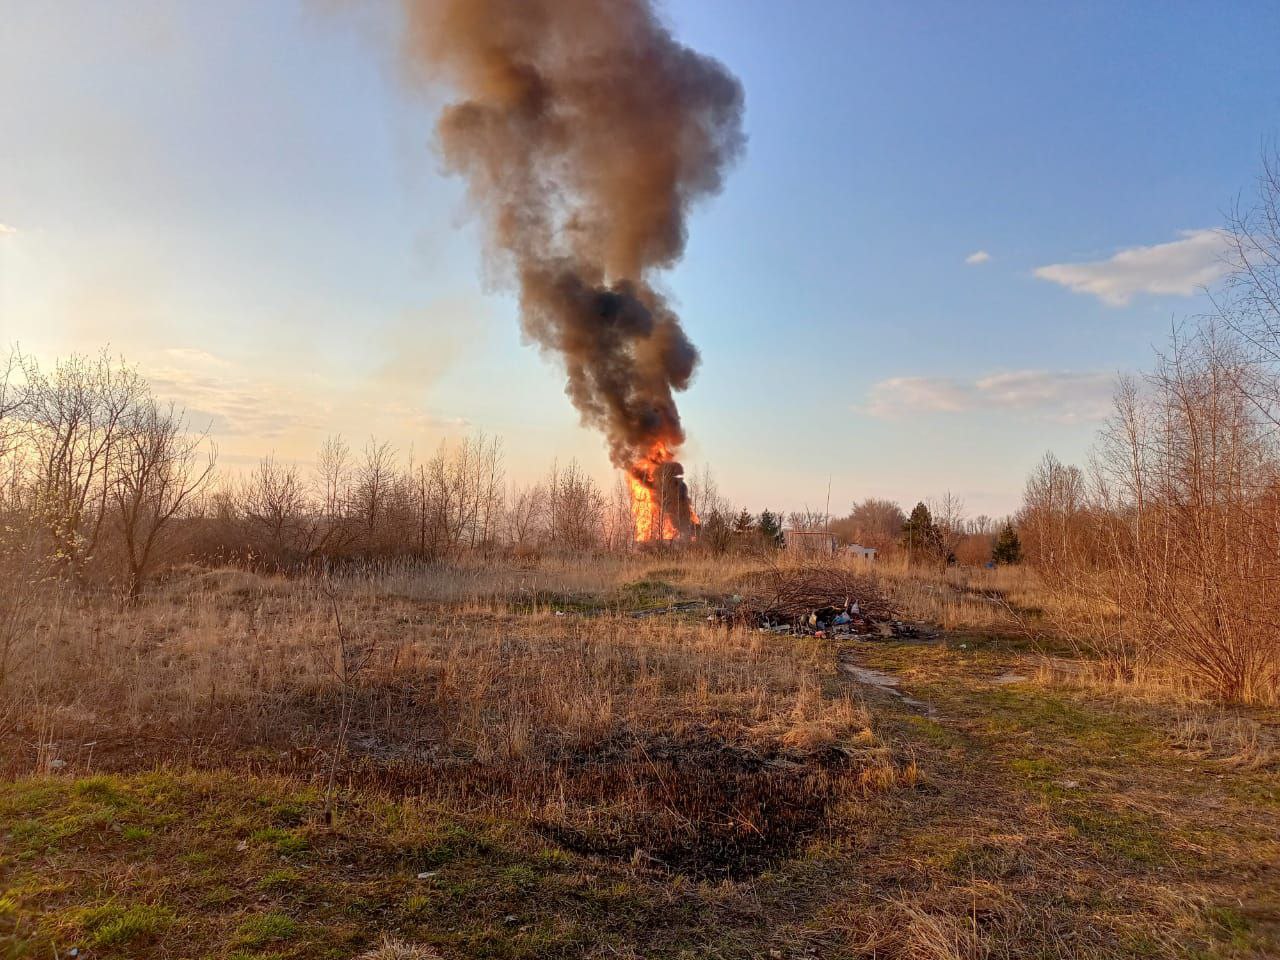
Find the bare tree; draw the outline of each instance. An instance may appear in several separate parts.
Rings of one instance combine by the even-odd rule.
[[[811,509],[806,506],[802,511],[795,511],[788,514],[787,523],[789,528],[798,531],[808,531],[821,532],[827,528],[828,518],[825,512]]]
[[[690,476],[687,482],[691,506],[698,517],[702,518],[715,512],[728,513],[728,506],[720,494],[717,482],[709,465],[704,463],[697,472]]]
[[[4,460],[9,453],[17,446],[22,413],[27,401],[23,385],[18,383],[17,378],[19,371],[19,356],[11,350],[0,367],[0,461]]]
[[[305,485],[295,464],[278,463],[273,454],[263,458],[241,488],[237,497],[239,514],[245,519],[247,543],[272,564],[281,565],[297,561],[310,551],[314,531],[311,505]]]
[[[534,544],[540,535],[546,507],[546,489],[540,484],[518,486],[507,500],[506,519],[507,538],[512,545],[518,547],[525,547]]]
[[[1239,371],[1241,390],[1272,425],[1280,425],[1280,152],[1274,150],[1264,153],[1254,199],[1247,205],[1238,202],[1231,215],[1227,235],[1231,244],[1228,262],[1232,269],[1214,300],[1218,325],[1239,337],[1243,350]]]
[[[310,553],[314,556],[340,553],[350,545],[353,535],[350,513],[352,497],[352,461],[350,447],[339,434],[326,438],[318,453],[315,468],[315,483],[319,501],[317,522],[319,529]]]
[[[26,383],[25,399],[26,437],[33,462],[34,503],[51,542],[52,552],[66,570],[79,571],[96,550],[106,517],[118,452],[129,414],[149,396],[146,383],[134,369],[112,359],[105,352],[92,359],[78,354],[59,362],[46,374],[31,357],[20,360]]]
[[[605,505],[604,498],[590,477],[582,471],[575,459],[564,468],[553,467],[547,482],[549,497],[549,519],[548,532],[550,540],[560,548],[574,551],[585,550],[598,546],[602,534]]]
[[[937,546],[938,560],[943,569],[956,558],[956,552],[967,531],[964,501],[950,491],[946,491],[940,498],[930,500],[928,504],[933,522]]]
[[[1086,486],[1084,474],[1078,467],[1062,464],[1051,452],[1046,454],[1027,481],[1024,490],[1023,505],[1018,518],[1018,527],[1024,551],[1034,564],[1047,569],[1054,569],[1070,562],[1081,546],[1080,540],[1086,524]]]
[[[323,517],[331,523],[345,517],[351,493],[351,454],[349,446],[340,435],[327,437],[318,454],[315,469],[317,485],[320,497],[320,510]]]
[[[132,599],[139,597],[163,539],[176,515],[208,485],[213,475],[216,454],[211,446],[202,462],[197,455],[208,434],[194,435],[188,432],[184,413],[171,406],[162,409],[154,399],[148,398],[137,405],[125,421],[111,490],[116,522],[124,548],[128,596]]]
[[[635,545],[636,529],[630,488],[622,473],[616,472],[614,478],[614,483],[611,489],[604,515],[604,538],[606,548],[612,551],[627,551]],[[697,514],[700,518],[703,514],[695,508]]]
[[[361,461],[356,469],[356,484],[353,501],[354,514],[361,531],[365,549],[370,552],[376,552],[383,546],[381,542],[382,524],[388,512],[396,479],[395,450],[388,442],[378,442],[371,437],[364,447]]]
[[[868,498],[855,505],[848,516],[832,522],[832,530],[847,542],[855,543],[884,552],[894,548],[900,541],[907,518],[901,507],[896,503],[886,499]]]
[[[1280,517],[1280,437],[1265,407],[1254,399],[1256,346],[1216,322],[1206,322],[1192,329],[1176,329],[1152,372],[1140,381],[1122,380],[1115,396],[1115,412],[1102,432],[1093,457],[1090,486],[1086,489],[1079,472],[1047,456],[1030,480],[1019,522],[1023,542],[1032,544],[1034,563],[1049,574],[1048,585],[1073,595],[1071,628],[1108,657],[1121,677],[1131,677],[1142,665],[1159,664],[1200,688],[1227,700],[1272,701],[1280,697]]]

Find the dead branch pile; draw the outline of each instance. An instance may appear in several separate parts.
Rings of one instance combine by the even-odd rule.
[[[738,593],[717,610],[716,617],[724,622],[740,624],[775,632],[823,636],[900,635],[909,628],[896,619],[896,611],[871,576],[832,567],[806,566],[767,569],[751,575],[742,582]]]

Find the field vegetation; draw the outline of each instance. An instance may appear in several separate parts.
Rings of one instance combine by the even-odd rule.
[[[1265,710],[1215,705],[1192,691],[1119,685],[1047,628],[1052,595],[1026,567],[968,571],[878,567],[877,586],[903,614],[944,628],[938,637],[867,642],[787,637],[707,621],[708,610],[778,559],[667,552],[524,560],[469,557],[448,565],[392,564],[297,574],[190,564],[168,569],[138,598],[46,578],[26,595],[22,647],[5,679],[2,941],[11,956],[205,957],[898,956],[1264,956],[1277,945],[1275,875],[1280,849],[1279,729]],[[891,676],[911,702],[848,674],[850,663]]]
[[[128,366],[108,356],[67,358],[48,369],[15,351],[0,389],[0,948],[7,957],[448,957],[1065,957],[1262,957],[1280,954],[1280,595],[1280,454],[1276,446],[1280,343],[1280,181],[1270,165],[1257,204],[1236,219],[1236,266],[1214,318],[1178,331],[1150,377],[1121,383],[1114,412],[1087,470],[1044,459],[1012,519],[969,518],[950,494],[906,511],[887,501],[865,500],[844,517],[743,511],[722,499],[708,471],[690,479],[702,533],[694,543],[636,545],[624,487],[604,492],[574,463],[524,487],[507,485],[498,442],[477,436],[413,463],[373,440],[356,454],[335,437],[308,470],[267,457],[242,477],[218,477],[209,441]],[[782,569],[799,578],[816,563],[869,609],[886,610],[910,628],[862,638],[809,630],[788,633],[714,613]],[[783,548],[786,527],[880,550],[873,563],[839,552],[799,558]]]

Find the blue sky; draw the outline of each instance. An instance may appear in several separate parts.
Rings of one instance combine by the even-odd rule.
[[[1256,174],[1262,144],[1280,135],[1280,8],[1272,3],[943,4],[681,0],[662,8],[679,39],[724,61],[746,87],[748,150],[721,195],[696,210],[686,259],[664,279],[704,360],[681,406],[690,436],[686,464],[710,464],[726,494],[754,508],[818,506],[831,476],[833,508],[869,494],[910,501],[953,489],[978,513],[1014,509],[1026,471],[1050,447],[1066,460],[1083,458],[1117,371],[1143,368],[1173,321],[1205,308],[1196,288],[1216,277],[1217,237],[1224,211]],[[160,387],[210,422],[228,467],[272,450],[305,461],[329,430],[359,443],[372,432],[419,451],[476,428],[504,437],[510,473],[527,477],[574,455],[604,481],[608,465],[600,439],[579,426],[554,366],[521,341],[512,297],[489,282],[479,227],[431,150],[434,99],[403,84],[394,52],[398,15],[392,4],[91,2],[6,1],[0,41],[0,336],[44,357],[109,345],[139,363]]]

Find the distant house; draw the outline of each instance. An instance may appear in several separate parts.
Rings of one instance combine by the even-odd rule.
[[[823,531],[810,531],[791,529],[783,529],[784,549],[789,553],[804,556],[834,556],[837,552],[837,540],[834,534]]]
[[[878,551],[874,548],[864,547],[858,544],[850,544],[844,548],[847,554],[868,561],[874,561]]]

